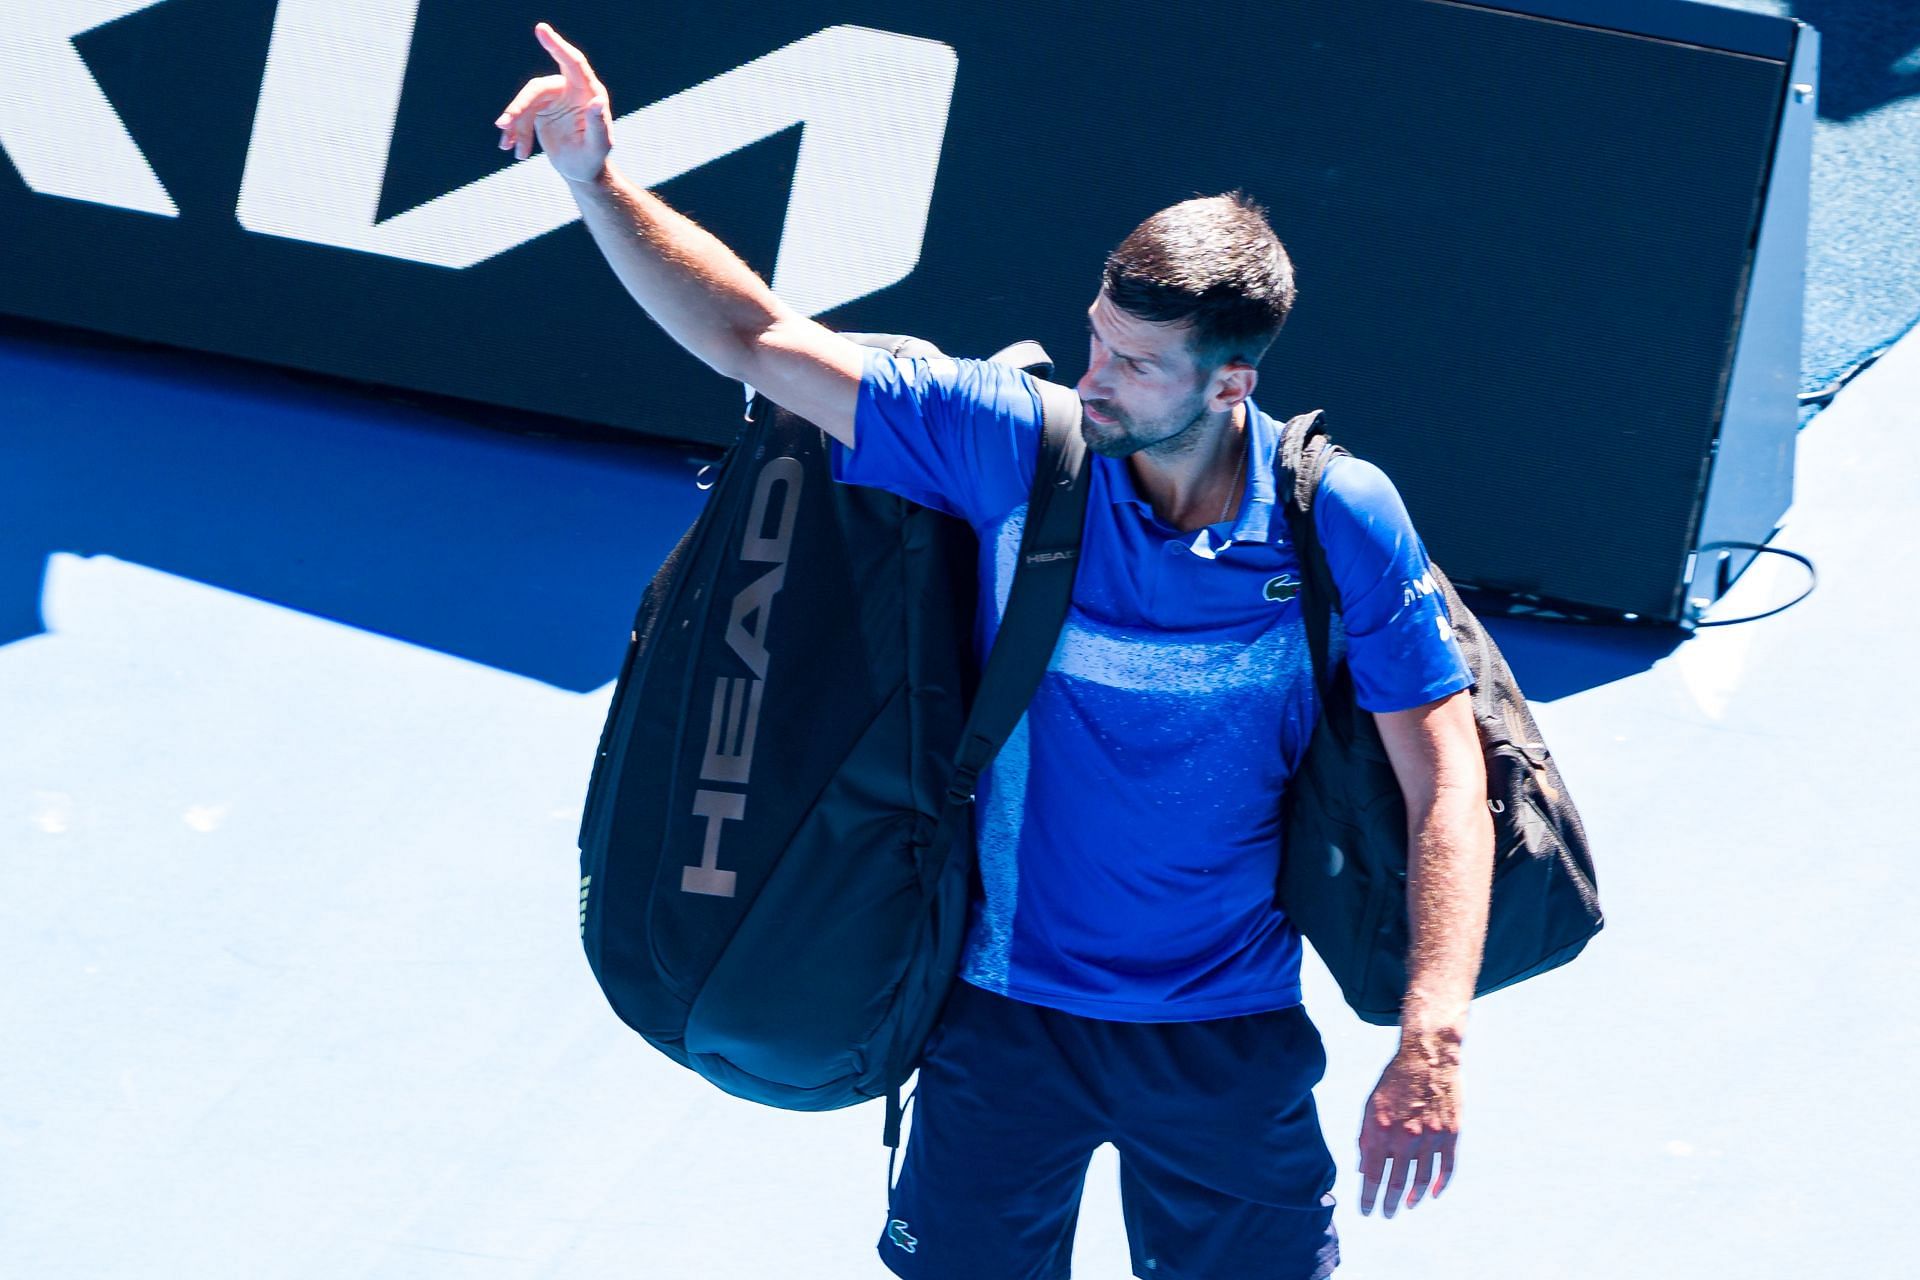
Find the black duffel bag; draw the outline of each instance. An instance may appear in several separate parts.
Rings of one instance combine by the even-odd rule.
[[[1371,713],[1358,706],[1343,652],[1338,590],[1313,523],[1312,506],[1325,468],[1344,451],[1327,436],[1317,411],[1291,420],[1283,431],[1276,466],[1276,492],[1289,495],[1285,516],[1302,564],[1301,600],[1322,710],[1305,756],[1285,793],[1283,854],[1276,901],[1311,943],[1359,1017],[1377,1025],[1397,1024],[1406,987],[1410,920],[1407,896],[1408,832],[1404,798]],[[1495,843],[1488,930],[1475,995],[1484,995],[1566,963],[1579,953],[1603,924],[1585,830],[1519,687],[1496,645],[1437,566],[1429,566],[1474,683],[1471,697],[1485,758]]]

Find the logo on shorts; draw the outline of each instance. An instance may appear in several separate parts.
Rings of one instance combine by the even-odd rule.
[[[888,1224],[887,1235],[889,1240],[898,1247],[909,1253],[917,1252],[917,1238],[907,1232],[908,1224],[901,1220],[893,1220]]]
[[[1299,581],[1290,573],[1283,573],[1268,580],[1264,589],[1265,599],[1283,603],[1292,599],[1297,595],[1300,585]]]

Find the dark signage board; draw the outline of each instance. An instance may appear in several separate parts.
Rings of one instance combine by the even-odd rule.
[[[1326,406],[1339,434],[1381,458],[1421,519],[1452,480],[1397,448],[1406,431],[1463,450],[1549,427],[1567,441],[1522,476],[1489,482],[1480,503],[1595,472],[1621,421],[1680,456],[1702,457],[1716,433],[1784,85],[1792,23],[1680,1],[1584,6],[1581,19],[1444,0],[1220,0],[1201,9],[1145,3],[712,3],[700,8],[560,0],[538,6],[405,0],[156,1],[84,31],[98,5],[0,0],[8,35],[0,155],[0,312],[711,444],[732,437],[741,393],[674,346],[632,303],[591,242],[563,182],[543,160],[498,151],[491,122],[527,78],[554,70],[530,29],[545,18],[585,51],[613,95],[616,164],[728,241],[793,304],[840,328],[918,333],[956,354],[984,354],[1021,336],[1039,338],[1075,377],[1102,256],[1144,215],[1187,196],[1241,188],[1266,205],[1299,270],[1300,304],[1264,368],[1259,401],[1274,413]],[[1672,561],[1685,512],[1636,543],[1594,492],[1543,501],[1628,561]],[[1459,577],[1499,584],[1498,547],[1463,528],[1429,536]]]

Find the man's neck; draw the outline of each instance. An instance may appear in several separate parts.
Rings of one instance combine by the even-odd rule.
[[[1247,411],[1244,400],[1200,428],[1208,435],[1198,447],[1171,455],[1153,456],[1145,449],[1127,458],[1133,483],[1160,520],[1183,532],[1193,532],[1227,517],[1243,498],[1246,465]]]

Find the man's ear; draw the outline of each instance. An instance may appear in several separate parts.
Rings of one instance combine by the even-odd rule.
[[[1250,397],[1258,378],[1257,370],[1250,364],[1239,360],[1233,360],[1221,366],[1212,376],[1208,407],[1216,412],[1224,412]]]

